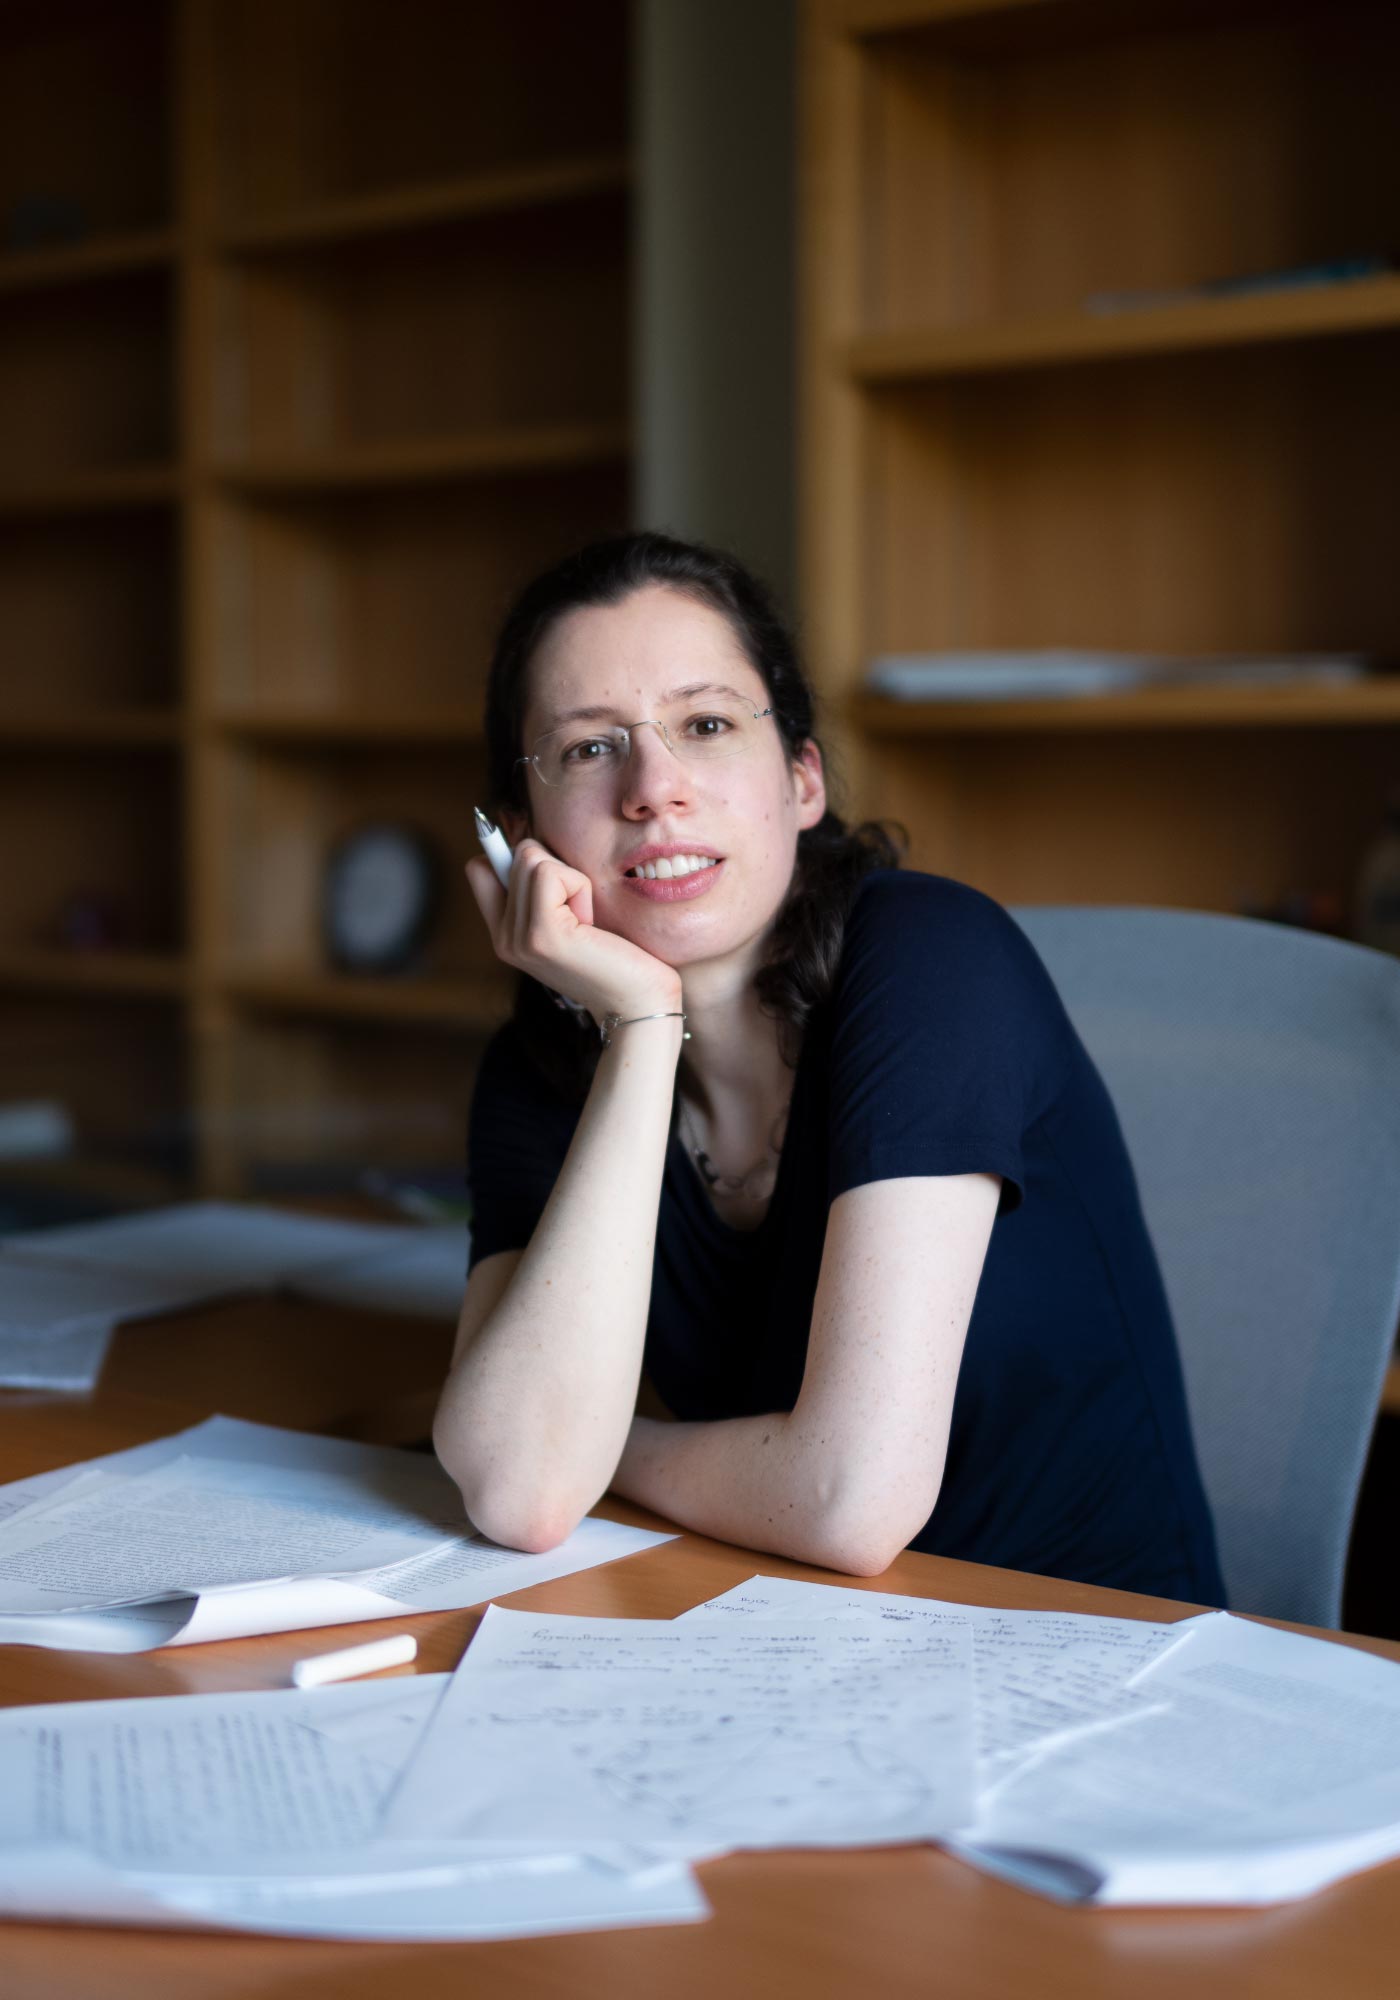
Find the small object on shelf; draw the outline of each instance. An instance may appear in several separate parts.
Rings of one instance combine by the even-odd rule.
[[[1032,648],[1017,650],[966,650],[882,655],[873,660],[865,673],[868,691],[898,700],[938,701],[1073,699],[1168,687],[1275,687],[1348,685],[1365,677],[1372,663],[1362,655],[1162,655],[1060,648]]]
[[[1132,290],[1094,293],[1084,300],[1085,310],[1097,313],[1129,312],[1215,299],[1350,283],[1390,274],[1395,268],[1395,259],[1388,254],[1366,253],[1300,266],[1233,275],[1188,286],[1163,290]]]
[[[1400,956],[1400,784],[1390,792],[1381,829],[1365,852],[1359,874],[1356,898],[1356,937],[1369,947]]]
[[[130,926],[119,899],[103,891],[86,890],[74,892],[63,901],[51,930],[51,941],[61,949],[77,953],[106,953],[131,945],[132,940]]]
[[[64,1104],[48,1100],[33,1100],[0,1104],[0,1160],[50,1159],[64,1157],[72,1153],[75,1141],[74,1121]]]
[[[1268,904],[1246,904],[1240,912],[1244,917],[1340,938],[1346,935],[1343,898],[1331,890],[1301,890],[1286,892]]]
[[[17,199],[10,204],[5,220],[4,241],[6,251],[25,252],[72,245],[84,241],[91,233],[90,221],[81,203],[64,194],[34,193]]]
[[[435,925],[441,900],[443,869],[436,846],[418,830],[403,823],[375,822],[354,829],[335,844],[327,860],[323,882],[322,924],[324,943],[333,963],[342,970],[361,973],[403,972],[419,960]]]

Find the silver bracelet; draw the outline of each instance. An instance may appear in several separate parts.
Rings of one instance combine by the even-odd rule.
[[[620,1027],[658,1019],[680,1018],[684,1024],[687,1017],[681,1010],[670,1010],[637,1017],[624,1018],[614,1013],[605,1014],[598,1026],[603,1048],[610,1047],[614,1031]],[[683,1041],[691,1038],[687,1030],[682,1037]]]

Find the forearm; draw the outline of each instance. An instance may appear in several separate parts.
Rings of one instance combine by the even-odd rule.
[[[841,1456],[810,1431],[808,1420],[797,1412],[699,1423],[670,1423],[635,1417],[611,1490],[699,1533],[853,1574],[879,1574],[901,1546],[876,1520],[873,1533],[867,1498],[841,1470]]]
[[[440,1406],[434,1434],[440,1457],[461,1488],[469,1515],[487,1532],[514,1545],[558,1541],[606,1488],[623,1448],[635,1400],[649,1303],[657,1216],[681,1023],[659,1018],[621,1031],[602,1058],[569,1153],[544,1213],[504,1295],[455,1360]]]

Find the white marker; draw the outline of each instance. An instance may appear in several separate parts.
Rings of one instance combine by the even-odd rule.
[[[291,1682],[296,1687],[307,1688],[368,1674],[414,1661],[417,1653],[417,1640],[412,1634],[401,1634],[349,1648],[300,1660],[291,1669]]]
[[[486,857],[503,888],[509,888],[514,855],[499,828],[476,806],[474,813],[477,836]],[[556,1005],[572,1014],[578,1020],[585,1021],[591,1019],[584,1005],[556,993],[551,993]]]
[[[512,851],[498,827],[478,807],[474,809],[476,831],[480,844],[502,887],[508,889],[513,861]]]

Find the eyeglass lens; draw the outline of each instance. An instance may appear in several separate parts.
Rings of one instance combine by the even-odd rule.
[[[530,757],[540,778],[547,784],[594,783],[621,769],[629,759],[633,732],[650,726],[657,729],[674,755],[688,763],[704,763],[744,752],[756,738],[763,718],[741,704],[710,700],[701,705],[674,708],[627,725],[563,728],[539,738]]]

